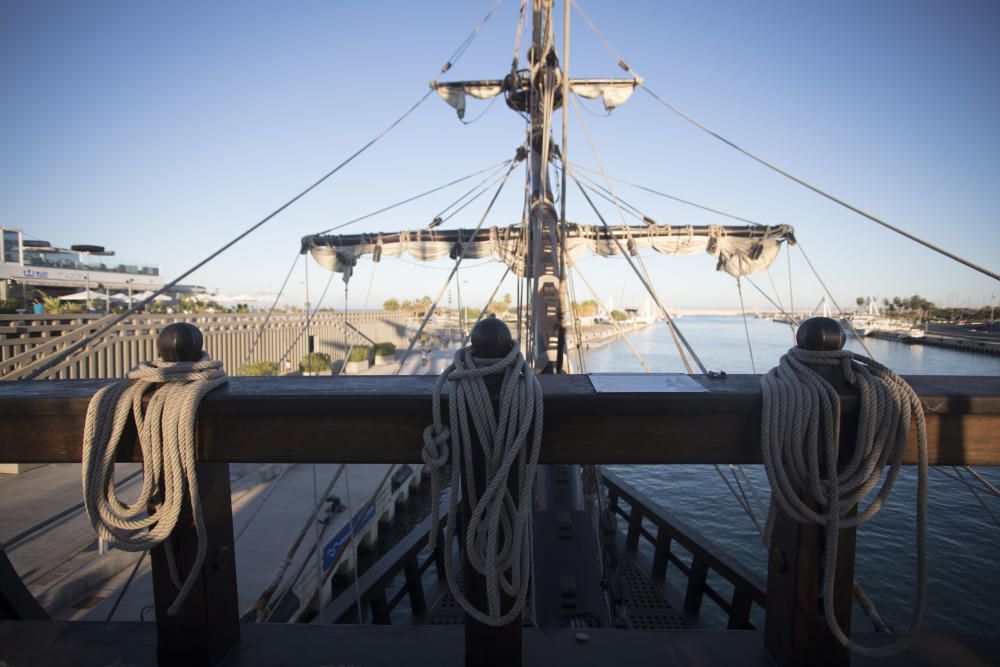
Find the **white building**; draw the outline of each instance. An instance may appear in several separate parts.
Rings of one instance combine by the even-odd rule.
[[[140,292],[159,289],[164,283],[156,265],[122,260],[100,246],[74,245],[67,249],[56,247],[45,241],[24,239],[23,230],[0,227],[0,300],[13,300],[27,305],[33,299],[35,290],[41,290],[51,296],[59,296],[82,290],[128,292]]]

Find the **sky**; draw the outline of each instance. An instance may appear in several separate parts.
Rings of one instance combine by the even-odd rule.
[[[6,2],[0,3],[0,222],[57,245],[100,244],[124,258],[157,264],[165,278],[173,278],[272,211],[374,137],[424,94],[444,62],[491,6],[494,0],[407,2]],[[579,0],[596,25],[651,89],[722,135],[843,199],[988,268],[1000,270],[996,196],[1000,171],[1000,3],[983,1],[665,2]],[[599,153],[593,153],[571,107],[567,151],[571,162],[595,168],[599,158],[609,174],[765,223],[793,225],[801,245],[753,280],[767,292],[798,308],[814,306],[824,292],[800,252],[804,250],[842,306],[862,295],[886,297],[920,294],[944,306],[997,303],[997,282],[891,233],[762,167],[675,116],[641,90],[606,118],[598,102],[583,100],[585,122]],[[506,159],[524,139],[524,121],[500,101],[467,126],[434,94],[392,132],[314,191],[185,281],[230,293],[276,293],[298,252],[300,238]],[[677,258],[653,253],[645,262],[668,307],[738,308],[737,284],[707,255]],[[437,295],[448,275],[449,261],[422,265],[386,257],[380,264],[361,259],[347,293],[349,308],[376,307],[386,299]],[[517,0],[504,0],[445,80],[502,77],[510,68],[518,8]],[[641,305],[643,290],[621,258],[582,259],[579,269],[604,300]],[[355,232],[420,228],[470,186],[467,182],[343,230]],[[572,76],[622,76],[614,59],[574,11],[569,69]],[[727,224],[727,220],[618,184],[617,194],[663,224]],[[504,272],[501,263],[473,260],[460,273],[463,300],[481,306]],[[281,301],[300,305],[306,298],[306,273],[314,306],[330,273],[300,257]],[[501,195],[486,224],[511,225],[520,219],[524,174],[518,169]],[[576,191],[566,198],[569,219],[594,224],[594,216]],[[474,227],[484,212],[485,196],[446,225]],[[344,307],[344,286],[337,276],[322,306]],[[747,309],[768,307],[763,297],[744,285]],[[478,116],[488,103],[470,99],[467,118]],[[613,206],[601,206],[609,224],[620,223]],[[562,3],[556,0],[560,51]],[[499,293],[515,291],[509,279]]]

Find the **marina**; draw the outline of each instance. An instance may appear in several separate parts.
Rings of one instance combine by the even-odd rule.
[[[228,32],[247,17],[233,12],[207,58],[196,51],[148,78],[200,81],[226,102],[224,122],[197,127],[213,107],[202,97],[193,124],[180,114],[144,132],[197,179],[198,195],[160,177],[155,191],[95,188],[120,200],[102,223],[81,205],[81,229],[104,232],[128,253],[138,247],[131,220],[145,210],[142,247],[159,248],[163,266],[126,261],[101,244],[54,245],[29,233],[69,232],[29,213],[19,192],[23,223],[4,220],[0,239],[0,667],[19,665],[594,665],[1000,665],[1000,571],[993,556],[1000,541],[1000,359],[992,292],[1000,273],[980,261],[985,244],[927,226],[927,191],[895,171],[931,161],[899,150],[891,169],[875,166],[876,140],[850,145],[770,116],[771,163],[732,131],[766,95],[737,94],[741,109],[714,99],[715,113],[681,111],[685,79],[649,51],[675,48],[702,72],[693,91],[704,96],[744,61],[769,57],[761,47],[706,61],[686,30],[705,31],[703,8],[637,7],[670,28],[664,32],[575,0],[494,1],[430,79],[414,72],[424,54],[468,7],[428,19],[413,8],[305,8],[293,17],[263,6],[268,31]],[[815,25],[816,41],[791,52],[797,62],[843,25],[889,25],[884,17],[840,8]],[[710,11],[712,26],[735,36],[780,28],[791,45],[802,38],[783,17],[748,16],[727,29]],[[234,130],[240,138],[228,167],[217,167],[195,150]],[[718,149],[795,191],[717,169]],[[897,291],[916,266],[912,281],[933,298],[856,296],[845,310],[843,294]],[[259,77],[240,106],[225,91],[243,72]],[[898,109],[903,98],[874,81],[857,89]],[[842,181],[801,158],[838,153]],[[26,36],[63,20],[25,9]],[[678,141],[661,119],[675,120],[711,147]],[[871,196],[872,168],[884,194],[905,183],[906,203]],[[399,81],[417,78],[423,94],[400,107]],[[195,46],[204,36],[184,29],[165,53]],[[337,125],[302,134],[317,110]],[[493,56],[457,65],[475,41]],[[947,56],[989,78],[977,59],[950,51]],[[912,52],[920,31],[891,21]],[[272,67],[302,80],[266,86]],[[90,31],[109,40],[133,37],[94,23]],[[480,145],[495,161],[468,173]],[[995,233],[972,214],[962,217],[986,239]],[[159,103],[173,113],[187,102],[177,94]],[[289,191],[281,203],[263,201],[278,184]],[[852,81],[882,61],[856,62]],[[239,177],[264,162],[267,179]],[[156,152],[145,148],[142,162],[153,174]],[[217,20],[209,7],[193,28]],[[788,69],[765,88],[798,77]],[[118,56],[108,74],[130,71]],[[36,48],[15,34],[18,53]],[[848,231],[837,214],[865,225]],[[834,70],[809,68],[822,83]],[[250,216],[234,231],[228,216]],[[129,112],[102,102],[103,114]]]

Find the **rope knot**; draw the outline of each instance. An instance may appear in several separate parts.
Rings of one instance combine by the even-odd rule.
[[[426,427],[423,432],[424,445],[421,452],[421,457],[425,464],[437,468],[443,466],[447,461],[449,454],[449,450],[447,443],[450,436],[450,429],[446,426],[438,427],[432,424]]]

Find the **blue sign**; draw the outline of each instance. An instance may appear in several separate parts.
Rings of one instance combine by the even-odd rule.
[[[337,533],[330,542],[327,543],[323,549],[323,559],[322,568],[325,572],[334,564],[340,555],[345,544],[349,541],[352,529],[356,536],[367,524],[374,516],[375,510],[375,506],[373,502],[363,514],[359,513],[354,516],[349,523],[345,524]]]

